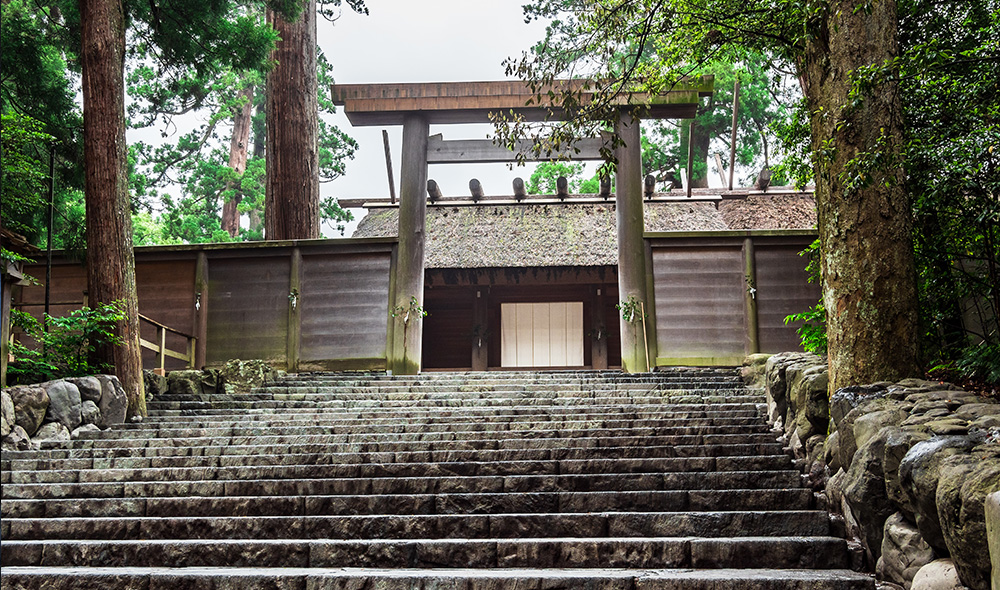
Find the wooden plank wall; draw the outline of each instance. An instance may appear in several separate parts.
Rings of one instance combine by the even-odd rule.
[[[272,242],[136,248],[136,272],[140,314],[185,333],[198,336],[198,315],[207,314],[207,328],[197,346],[206,347],[206,366],[219,366],[231,359],[264,359],[282,368],[289,365],[288,351],[293,351],[304,370],[325,368],[358,369],[384,368],[390,282],[395,241],[391,240],[323,240],[276,243]],[[51,306],[51,315],[60,316],[79,308],[85,297],[86,275],[84,264],[59,255],[53,264],[50,301],[69,304]],[[41,318],[45,286],[37,285],[15,292],[15,305]],[[292,259],[297,251],[302,261],[296,314],[291,311]],[[208,284],[205,293],[198,293],[196,277],[199,254],[206,260]],[[186,339],[167,333],[167,347],[186,352]],[[143,368],[158,367],[154,352],[143,350]],[[45,265],[33,265],[25,270],[40,281],[45,277]],[[144,324],[141,335],[148,341],[159,342],[154,327]],[[183,369],[184,362],[167,358],[166,369]],[[289,346],[290,335],[299,346]]]
[[[783,320],[786,315],[803,311],[818,302],[820,286],[808,283],[804,259],[797,254],[815,239],[814,232],[764,230],[731,232],[667,232],[646,234],[651,249],[657,344],[657,364],[738,365],[747,354],[755,352],[773,353],[790,350],[801,350],[795,324],[785,325]],[[747,238],[752,244],[751,253],[756,283],[750,286],[746,272]],[[756,312],[757,338],[751,338],[749,315]],[[755,287],[752,303],[748,301],[748,288]]]
[[[385,363],[391,263],[390,257],[384,253],[350,254],[302,255],[301,312],[300,369],[332,369],[350,365],[350,360],[363,360],[375,366]]]

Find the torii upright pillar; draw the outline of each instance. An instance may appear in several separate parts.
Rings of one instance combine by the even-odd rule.
[[[427,153],[429,126],[427,118],[419,113],[406,113],[403,123],[398,233],[398,251],[396,267],[394,311],[392,338],[392,344],[387,364],[393,374],[416,375],[421,369],[424,287],[424,263],[427,169]]]
[[[647,303],[645,246],[643,238],[644,226],[642,171],[640,141],[640,120],[627,111],[622,111],[617,118],[615,131],[623,144],[614,151],[617,162],[616,185],[619,296],[624,312],[625,304],[634,301],[637,308],[630,310],[629,317],[620,319],[622,367],[625,372],[632,373],[649,371],[649,366],[645,332],[642,314],[651,307]]]

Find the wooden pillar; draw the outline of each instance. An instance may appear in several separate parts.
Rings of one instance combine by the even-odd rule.
[[[645,247],[643,238],[644,226],[642,171],[640,143],[640,120],[625,112],[621,112],[616,122],[615,131],[625,144],[615,150],[617,164],[616,187],[616,207],[617,217],[619,297],[621,302],[627,302],[631,297],[645,308],[647,295],[646,279]],[[626,322],[619,314],[623,370],[628,373],[648,371],[642,322],[637,315],[635,322]]]
[[[746,330],[745,353],[750,354],[760,353],[758,314],[756,296],[756,275],[755,252],[752,238],[746,237],[743,243],[742,253],[744,262],[745,290],[744,296],[745,302],[745,322]]]
[[[199,251],[197,257],[195,275],[195,310],[194,335],[197,339],[194,367],[198,369],[203,368],[207,363],[208,308],[209,290],[209,273],[207,255],[204,251]]]
[[[591,365],[594,370],[604,370],[608,368],[608,332],[607,319],[605,315],[605,289],[602,285],[592,290],[591,305]]]
[[[394,308],[399,311],[396,316],[391,355],[388,364],[393,374],[419,374],[421,366],[423,321],[419,314],[414,314],[411,303],[414,298],[422,309],[424,297],[424,256],[427,172],[427,157],[429,126],[426,118],[418,113],[408,113],[404,119],[402,144],[398,234],[399,238]]]
[[[488,347],[490,327],[488,323],[488,306],[489,286],[476,286],[473,290],[474,295],[473,308],[473,315],[471,365],[472,371],[486,371],[488,367]]]
[[[301,325],[301,316],[300,312],[302,300],[301,295],[302,257],[300,249],[296,247],[292,250],[290,263],[289,290],[288,298],[289,302],[287,326],[286,357],[286,367],[289,372],[298,372]]]

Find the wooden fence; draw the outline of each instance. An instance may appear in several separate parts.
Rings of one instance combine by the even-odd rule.
[[[139,312],[151,321],[140,322],[140,339],[149,344],[143,347],[143,367],[177,369],[190,365],[189,356],[194,356],[193,366],[218,366],[230,359],[264,359],[278,367],[296,370],[345,369],[385,368],[391,279],[395,255],[395,239],[361,239],[357,240],[321,240],[145,247],[135,248]],[[54,263],[50,288],[50,315],[65,315],[86,301],[86,272],[81,262],[58,256]],[[45,292],[43,286],[23,287],[14,304],[40,316]],[[44,276],[44,268],[36,265],[25,270],[34,276]],[[162,349],[178,352],[162,354]]]
[[[798,324],[784,325],[786,315],[803,311],[816,304],[820,294],[819,285],[808,282],[805,259],[798,254],[816,239],[815,231],[779,230],[646,233],[648,286],[654,305],[651,340],[657,345],[656,365],[739,365],[747,354],[759,352],[773,353],[801,349],[795,329]]]

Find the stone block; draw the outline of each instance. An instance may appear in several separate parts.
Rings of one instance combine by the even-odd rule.
[[[112,425],[124,423],[127,414],[128,402],[125,392],[116,376],[110,375],[97,375],[102,387],[102,394],[98,404],[101,415],[101,422],[97,425],[102,428],[106,428]]]
[[[66,380],[76,386],[80,392],[82,401],[90,401],[98,403],[101,397],[102,392],[102,388],[100,380],[93,376],[67,378]]]
[[[13,401],[10,394],[7,390],[3,390],[0,394],[0,438],[8,436],[11,432],[12,427],[15,425],[15,410]]]
[[[65,380],[56,380],[41,385],[46,391],[49,401],[45,421],[62,423],[68,430],[73,430],[81,424],[81,409],[82,401],[81,394],[76,385]]]
[[[938,559],[923,566],[915,575],[910,590],[964,590],[964,589],[954,564],[951,559]]]
[[[37,385],[13,387],[8,390],[14,405],[15,424],[21,427],[28,437],[33,436],[41,426],[44,420],[49,403],[49,399],[44,389]]]
[[[915,525],[909,522],[902,513],[897,512],[887,519],[884,528],[882,551],[876,572],[880,579],[900,584],[906,589],[910,588],[913,578],[919,569],[934,560],[933,549],[924,541]]]
[[[945,542],[962,582],[974,590],[988,590],[990,582],[990,558],[986,530],[985,503],[987,495],[1000,489],[1000,449],[993,448],[967,455],[956,455],[946,458],[941,462],[939,480],[936,492],[937,509]]]

